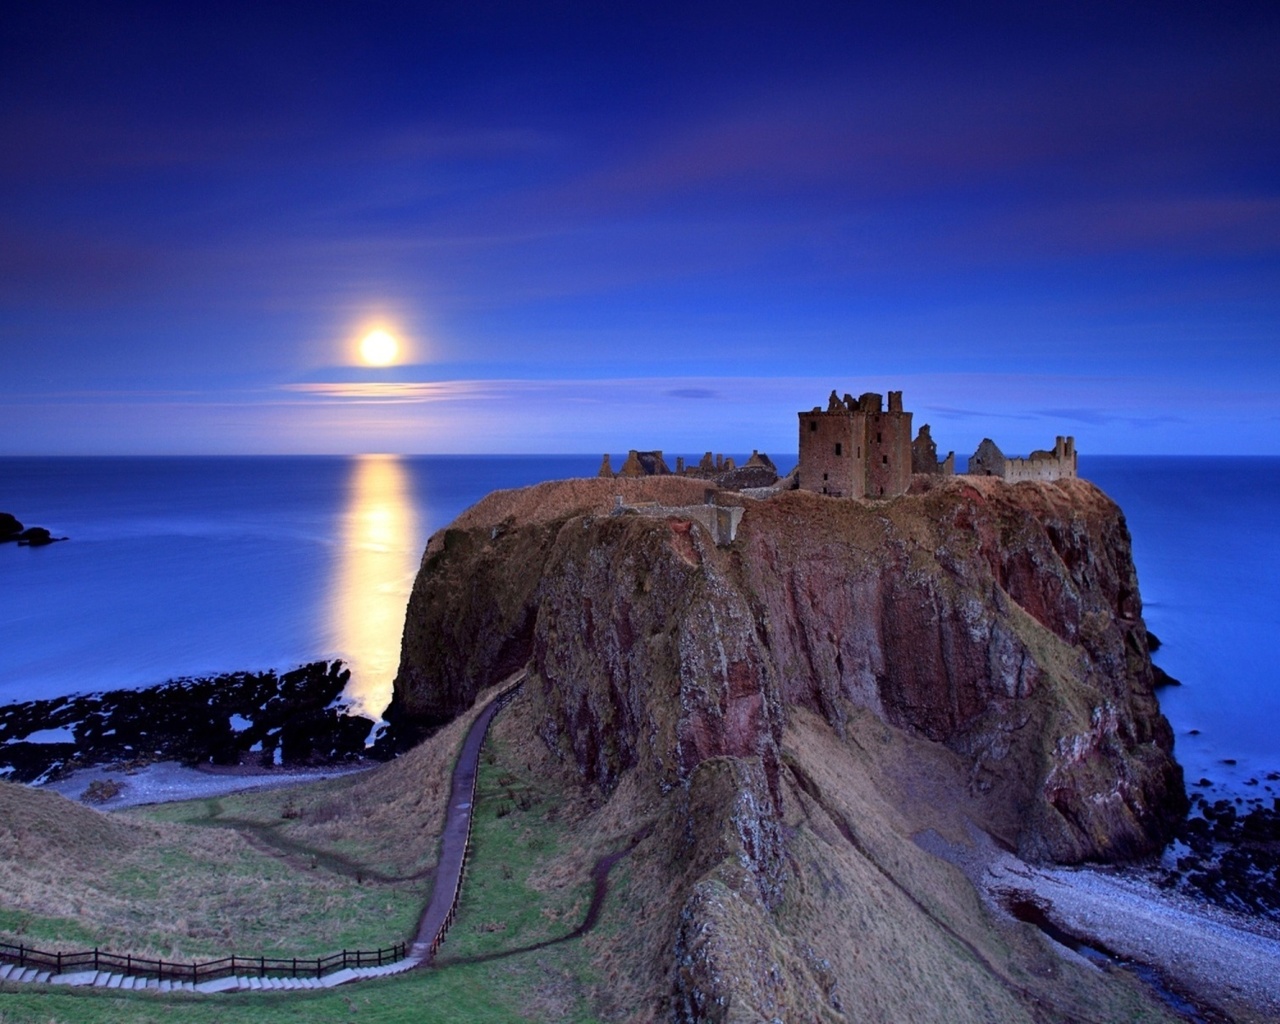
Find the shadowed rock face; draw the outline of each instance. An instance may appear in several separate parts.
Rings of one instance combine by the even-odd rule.
[[[528,661],[540,736],[607,794],[628,770],[643,772],[663,791],[689,783],[699,765],[715,757],[743,758],[755,766],[761,807],[776,804],[780,738],[792,707],[810,708],[843,735],[852,709],[860,707],[960,755],[969,766],[969,790],[991,811],[986,826],[1033,859],[1069,862],[1137,856],[1160,846],[1186,805],[1169,726],[1158,710],[1127,529],[1118,507],[1086,481],[1015,485],[958,478],[890,502],[860,503],[795,492],[749,503],[734,545],[717,549],[698,523],[602,514],[618,481],[555,518],[449,530],[433,539],[411,598],[395,699],[396,715],[432,725],[470,705],[479,687]]]

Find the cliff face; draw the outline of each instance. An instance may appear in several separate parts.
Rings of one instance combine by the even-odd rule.
[[[576,502],[557,502],[555,485],[544,485],[545,501],[559,514],[447,530],[432,541],[411,598],[395,699],[398,713],[429,722],[445,721],[470,704],[478,688],[530,661],[547,743],[574,759],[587,779],[609,792],[629,768],[651,773],[664,789],[686,779],[701,761],[721,755],[760,758],[768,779],[776,776],[778,741],[791,706],[810,708],[844,734],[850,707],[867,707],[889,723],[944,744],[967,759],[972,791],[989,795],[994,819],[1017,819],[1011,839],[1026,856],[1069,862],[1139,855],[1161,843],[1182,796],[1169,727],[1158,711],[1127,530],[1118,507],[1083,480],[1019,486],[957,479],[896,501],[866,504],[793,492],[748,505],[734,545],[717,549],[696,522],[607,515],[608,495],[636,482],[579,482]]]
[[[1127,528],[1115,503],[1085,481],[1011,485],[955,478],[888,502],[862,503],[793,492],[749,502],[733,545],[717,548],[699,523],[610,512],[615,493],[634,503],[654,496],[652,481],[578,481],[549,485],[479,507],[431,542],[410,601],[394,706],[403,718],[441,722],[469,705],[479,688],[527,662],[530,728],[606,799],[622,787],[660,817],[654,876],[668,878],[679,907],[654,955],[674,955],[671,1013],[680,1020],[722,1019],[726,998],[770,1016],[817,1000],[840,1019],[833,952],[820,957],[784,919],[784,906],[805,906],[808,842],[825,851],[816,861],[850,872],[916,857],[898,842],[934,811],[885,827],[884,855],[850,793],[865,784],[878,814],[899,815],[907,804],[959,813],[1032,859],[1067,862],[1135,856],[1159,848],[1186,803],[1169,727],[1157,707]],[[771,981],[741,957],[768,949],[785,974]],[[826,895],[808,913],[815,920],[833,906]],[[814,781],[839,770],[856,782]],[[817,745],[835,753],[814,760]]]

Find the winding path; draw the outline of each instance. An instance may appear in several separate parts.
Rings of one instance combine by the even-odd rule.
[[[379,966],[344,968],[319,978],[289,977],[229,976],[201,983],[161,981],[151,978],[101,971],[80,971],[63,975],[11,963],[0,963],[0,980],[123,989],[184,990],[210,993],[243,990],[328,988],[354,981],[399,973],[431,963],[456,914],[469,847],[479,758],[489,728],[495,716],[516,696],[526,680],[523,672],[480,712],[468,731],[453,771],[435,883],[412,945],[404,959]],[[596,879],[598,895],[579,934],[590,928],[598,911],[602,879]],[[606,859],[612,864],[619,854]]]
[[[460,894],[464,867],[469,848],[479,758],[491,721],[516,695],[524,683],[525,674],[521,673],[514,684],[503,691],[477,717],[468,732],[453,771],[450,795],[441,841],[441,851],[431,898],[420,920],[418,931],[407,958],[421,964],[430,963],[453,920]]]

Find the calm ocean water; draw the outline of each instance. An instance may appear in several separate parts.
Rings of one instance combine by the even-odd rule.
[[[394,674],[407,595],[427,537],[488,491],[559,477],[595,475],[599,455],[542,457],[0,458],[0,510],[73,539],[42,550],[0,546],[0,703],[243,669],[288,668],[316,658],[341,657],[353,666],[352,697],[376,715],[385,703]],[[1253,795],[1265,793],[1265,772],[1280,771],[1280,691],[1272,661],[1272,638],[1280,634],[1280,458],[1081,457],[1081,472],[1121,503],[1130,524],[1148,624],[1165,643],[1156,660],[1185,686],[1162,691],[1162,703],[1178,735],[1178,755],[1189,773]]]

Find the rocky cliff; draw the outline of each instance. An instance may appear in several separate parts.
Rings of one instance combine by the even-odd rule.
[[[829,900],[807,903],[815,874],[855,874],[869,863],[906,894],[893,864],[915,860],[898,842],[913,829],[973,823],[1031,859],[1065,862],[1136,857],[1160,847],[1186,804],[1169,726],[1158,710],[1127,528],[1115,503],[1083,480],[1016,484],[954,477],[888,502],[862,503],[791,491],[745,505],[735,542],[718,548],[701,525],[677,515],[618,513],[613,496],[674,506],[703,498],[680,481],[572,481],[492,496],[431,540],[410,600],[393,708],[399,720],[439,724],[469,706],[480,687],[527,663],[530,729],[606,800],[619,791],[658,823],[649,868],[668,881],[676,903],[651,940],[655,956],[671,956],[671,1012],[678,1020],[736,1019],[724,1008],[735,1003],[767,1016],[816,999],[840,1020],[841,951],[815,952]],[[957,933],[929,909],[924,928],[945,931],[947,949]],[[1012,1020],[1000,995],[986,1009]]]

